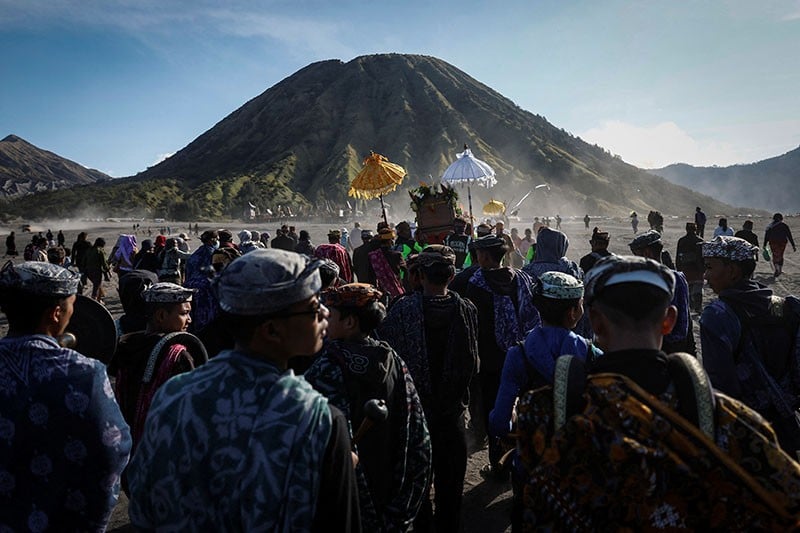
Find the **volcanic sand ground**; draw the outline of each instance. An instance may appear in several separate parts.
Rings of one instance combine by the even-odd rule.
[[[509,483],[482,479],[479,470],[487,461],[486,448],[470,453],[465,481],[462,522],[465,530],[486,533],[510,531],[509,519],[511,491]],[[591,251],[588,242],[595,224],[611,235],[610,251],[621,254],[630,253],[627,244],[635,237],[627,219],[605,219],[597,218],[590,223],[590,229],[586,229],[580,216],[562,221],[562,229],[570,239],[569,257],[577,262],[584,255]],[[130,233],[132,224],[117,222],[90,222],[72,221],[34,224],[32,230],[45,232],[49,227],[55,234],[60,229],[64,230],[67,245],[71,246],[80,231],[87,231],[89,240],[102,236],[107,242],[106,249],[109,253],[119,233]],[[789,246],[785,258],[784,275],[775,280],[770,264],[762,260],[758,264],[754,276],[756,280],[771,288],[777,295],[800,294],[800,254],[792,252]],[[666,248],[674,258],[677,241],[684,233],[685,224],[690,218],[666,218],[663,238]],[[257,224],[233,222],[216,224],[200,223],[200,231],[211,228],[225,227],[235,234],[242,229],[269,230],[273,235],[278,224]],[[123,494],[112,516],[109,531],[132,531],[127,515],[127,500]],[[117,276],[112,276],[112,281],[104,283],[107,307],[115,318],[122,312],[116,290]],[[326,242],[327,231],[337,225],[294,223],[299,228],[308,230],[314,244]],[[20,255],[31,234],[21,232],[20,225],[0,228],[1,245],[9,231],[15,230],[17,247]],[[153,236],[160,225],[143,222],[137,237],[139,241],[146,238],[148,225],[153,228]],[[755,232],[762,240],[765,227],[770,220],[755,218]],[[800,219],[787,217],[786,221],[800,239]],[[508,231],[515,226],[523,236],[525,227],[532,227],[530,222],[512,222],[507,227]],[[170,223],[173,235],[187,231],[186,224]],[[744,218],[729,217],[730,225],[736,230],[740,229]],[[714,298],[711,289],[704,287],[704,303]],[[0,320],[0,335],[5,335],[7,329],[4,316]],[[192,235],[189,243],[193,250],[198,245],[199,239]],[[710,238],[714,225],[710,218],[711,224],[706,227],[706,238]],[[697,315],[693,314],[696,337],[698,334]],[[360,244],[359,235],[352,235],[354,245]],[[371,228],[372,224],[362,220],[362,226]],[[646,222],[639,225],[640,231],[647,228]],[[352,228],[352,223],[338,225]],[[697,338],[698,351],[701,346]],[[20,256],[15,261],[22,261]]]

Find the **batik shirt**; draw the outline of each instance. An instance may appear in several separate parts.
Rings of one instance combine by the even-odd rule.
[[[33,335],[0,339],[0,531],[104,531],[119,494],[120,476],[127,462],[131,446],[130,432],[117,404],[103,364],[58,345],[54,338],[44,335]]]
[[[221,353],[201,368],[172,378],[161,387],[153,399],[142,438],[128,472],[131,492],[129,512],[133,525],[144,530],[160,529],[174,531],[308,531],[314,518],[324,454],[331,432],[331,415],[326,399],[290,371],[282,372],[272,364],[229,349]]]

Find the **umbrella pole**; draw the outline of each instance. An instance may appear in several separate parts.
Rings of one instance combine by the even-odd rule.
[[[474,220],[472,206],[471,189],[469,184],[468,186],[468,197],[469,211],[470,221],[472,225],[474,232]]]
[[[387,218],[386,211],[383,199],[383,195],[381,193],[379,196],[380,199],[382,216],[384,222],[388,227],[388,222]]]

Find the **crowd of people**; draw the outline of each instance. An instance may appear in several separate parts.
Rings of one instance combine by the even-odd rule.
[[[315,244],[307,231],[284,225],[275,233],[239,230],[193,228],[199,244],[191,250],[192,232],[137,240],[137,232],[120,235],[107,254],[105,240],[80,233],[68,252],[63,233],[33,236],[20,261],[8,261],[0,272],[0,308],[8,320],[9,333],[0,343],[0,524],[12,530],[103,530],[122,489],[128,494],[131,524],[141,530],[244,531],[460,531],[470,526],[460,521],[469,442],[487,447],[488,460],[481,472],[489,483],[510,483],[514,493],[510,521],[514,531],[539,527],[572,530],[678,528],[701,529],[788,529],[800,527],[800,417],[800,299],[778,296],[752,278],[760,255],[771,260],[775,278],[781,276],[786,246],[796,250],[791,231],[778,212],[765,230],[762,249],[749,219],[735,235],[723,217],[710,240],[703,240],[705,216],[699,206],[672,256],[662,240],[663,218],[657,211],[647,216],[652,228],[623,245],[630,253],[614,254],[610,232],[591,229],[591,253],[572,261],[560,217],[508,232],[502,222],[473,224],[458,216],[443,243],[431,243],[408,222],[328,231],[327,242]],[[80,293],[104,302],[103,281],[116,274],[124,314],[117,320],[118,345],[107,366],[61,345]],[[17,254],[13,231],[6,241],[7,255]],[[717,297],[703,305],[704,280]]]

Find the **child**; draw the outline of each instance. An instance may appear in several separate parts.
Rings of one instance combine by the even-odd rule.
[[[554,271],[543,273],[534,289],[534,304],[539,311],[542,322],[528,333],[523,343],[509,349],[503,367],[500,387],[489,421],[491,436],[504,437],[510,432],[512,408],[517,397],[525,391],[553,383],[556,359],[563,354],[575,355],[584,361],[592,348],[590,341],[570,331],[583,316],[583,283],[569,274]]]

